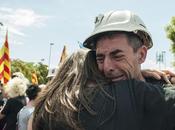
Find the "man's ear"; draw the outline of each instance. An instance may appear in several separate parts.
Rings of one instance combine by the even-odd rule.
[[[144,45],[137,50],[138,59],[138,63],[142,64],[145,60],[147,55],[147,47]]]

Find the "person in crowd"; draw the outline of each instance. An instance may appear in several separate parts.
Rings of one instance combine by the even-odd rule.
[[[46,86],[46,84],[40,84],[39,87],[42,91]]]
[[[26,92],[27,87],[26,83],[21,79],[17,77],[16,77],[12,79],[7,83],[7,85],[5,87],[5,93],[7,93],[9,98],[8,99],[5,105],[0,113],[0,120],[4,118],[6,118],[5,126],[4,126],[3,130],[16,130],[17,116],[17,114],[24,105],[26,105],[25,90]]]
[[[90,36],[84,41],[84,46],[91,49],[89,56],[91,60],[85,64],[88,69],[87,72],[89,72],[88,66],[91,65],[91,73],[87,74],[82,80],[83,84],[80,90],[80,102],[83,103],[80,114],[80,120],[85,129],[119,129],[123,130],[128,129],[152,129],[156,130],[165,129],[174,129],[175,110],[174,106],[175,100],[175,92],[172,86],[164,89],[163,88],[167,86],[164,83],[146,79],[141,72],[141,64],[145,61],[148,49],[150,49],[153,45],[152,39],[150,34],[148,31],[146,26],[139,16],[130,11],[111,11],[96,17],[94,30]],[[93,92],[97,89],[96,84],[100,84],[97,86],[103,86],[102,92],[98,91],[94,95]],[[88,87],[90,90],[90,95],[85,91]],[[87,84],[92,80],[91,87]],[[110,87],[104,87],[105,86],[112,86]],[[98,73],[94,73],[95,70]],[[162,74],[166,76],[166,73]],[[172,81],[171,75],[170,80]],[[156,84],[157,86],[151,85]],[[91,98],[95,96],[95,98]]]
[[[35,104],[35,99],[37,98],[38,94],[41,90],[41,89],[38,85],[32,84],[30,85],[29,85],[26,91],[26,94],[29,99],[29,101],[26,106],[25,106],[19,111],[18,116],[18,130],[27,130],[28,123],[29,119],[31,116],[34,110]]]
[[[76,120],[78,119],[74,116],[77,111],[76,105],[79,91],[79,79],[80,81],[82,75],[81,74],[84,61],[86,55],[88,50],[87,50],[82,49],[74,53],[60,65],[57,73],[55,77],[47,84],[45,88],[40,94],[37,100],[36,106],[34,111],[33,120],[33,130],[54,130],[59,129],[63,130],[65,129],[70,130],[75,127],[74,121],[72,120]]]
[[[16,77],[20,78],[21,79],[28,85],[30,84],[29,80],[25,77],[23,73],[19,72],[14,72],[11,77],[12,77],[12,79]]]
[[[87,120],[82,118],[82,113],[87,114],[87,111],[80,111],[83,110],[88,110],[90,111],[89,115],[96,115],[88,104],[90,105],[92,100],[96,98],[96,93],[98,89],[100,84],[95,82],[95,80],[99,81],[103,78],[98,70],[94,57],[95,56],[91,57],[92,53],[87,50],[80,49],[80,50],[74,53],[68,58],[65,61],[60,67],[56,75],[41,93],[37,100],[32,122],[33,130],[54,130],[58,129],[67,130],[81,130],[86,129],[93,130],[92,126],[96,127],[98,124],[94,125],[93,123],[91,128],[87,128],[83,121]],[[143,74],[147,76],[154,75],[156,78],[163,74],[161,72],[157,73],[151,73],[151,71],[144,71]],[[93,85],[97,83],[99,85]],[[89,87],[83,87],[84,85]],[[155,96],[158,96],[157,92]],[[123,84],[127,86],[127,84]],[[86,56],[87,53],[87,58]],[[88,98],[88,103],[87,101]],[[91,119],[93,118],[88,118]]]
[[[78,118],[77,122],[86,130],[98,130],[96,129],[104,130],[108,129],[113,130],[115,129],[120,130],[126,130],[130,129],[137,130],[174,130],[175,126],[174,122],[175,116],[175,87],[171,84],[166,85],[164,81],[160,82],[155,82],[150,83],[132,78],[130,72],[125,68],[119,68],[119,70],[124,73],[127,79],[122,79],[117,81],[113,81],[103,75],[99,69],[96,62],[96,55],[95,51],[89,51],[85,61],[83,74],[80,85],[79,96],[79,102],[80,102],[78,114]]]
[[[147,29],[145,24],[143,22],[139,16],[130,11],[112,11],[104,14],[100,14],[100,15],[96,17],[95,26],[94,30],[90,36],[84,41],[84,46],[90,49],[95,51],[96,55],[96,60],[99,70],[103,73],[105,77],[110,78],[113,76],[114,80],[118,80],[125,78],[125,76],[120,72],[116,69],[123,65],[132,72],[131,73],[132,78],[143,80],[141,81],[147,80],[142,76],[141,71],[141,64],[145,61],[147,53],[147,50],[151,48],[153,45],[151,35]],[[111,75],[110,71],[115,71],[114,74]],[[115,55],[112,55],[113,50]],[[128,64],[126,67],[126,62],[128,62]]]
[[[4,94],[3,85],[0,80],[0,112],[4,106],[5,102],[4,96],[3,92]],[[0,130],[2,130],[4,126],[6,121],[5,122],[5,118],[3,119],[1,119],[0,122]]]
[[[32,127],[33,115],[31,115],[28,121],[27,130],[32,130]],[[46,86],[45,84],[40,84],[39,87],[41,89],[41,93],[43,89],[44,90]]]
[[[51,78],[54,78],[57,72],[58,68],[59,67],[54,67],[56,68],[49,68],[47,77],[49,82],[51,80],[53,79]]]
[[[0,80],[0,111],[4,105],[4,101],[3,92],[3,84],[1,82]]]

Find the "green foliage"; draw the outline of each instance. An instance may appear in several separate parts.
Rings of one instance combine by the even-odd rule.
[[[172,41],[172,44],[171,49],[174,54],[175,54],[175,17],[172,17],[170,24],[167,25],[165,29],[166,33],[167,33],[167,37]]]
[[[36,72],[38,76],[38,80],[39,84],[43,84],[47,83],[48,79],[47,77],[48,73],[48,68],[47,70],[48,66],[43,64],[40,62],[39,63],[34,65],[35,69],[36,67]]]
[[[38,80],[38,83],[41,84],[46,84],[48,80],[47,77],[48,71],[47,67],[48,69],[48,66],[43,64],[40,62],[36,64],[37,63],[29,62],[25,62],[21,60],[17,59],[15,61],[14,59],[11,63],[11,67],[12,73],[16,72],[20,72],[23,73],[26,78],[31,82],[32,73],[35,72],[37,76]]]

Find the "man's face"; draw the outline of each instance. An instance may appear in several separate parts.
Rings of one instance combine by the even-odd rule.
[[[144,55],[144,53],[145,49],[139,48],[135,53],[133,50],[133,49],[128,43],[127,37],[123,34],[117,34],[112,37],[103,37],[98,40],[96,46],[96,59],[98,66],[99,70],[103,73],[105,77],[110,79],[111,81],[115,81],[127,79],[129,73],[130,78],[134,78],[138,79],[143,80],[142,77],[140,69],[140,64],[144,62],[146,55],[146,51]]]

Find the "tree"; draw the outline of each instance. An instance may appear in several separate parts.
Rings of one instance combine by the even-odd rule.
[[[40,62],[39,63],[34,65],[34,66],[36,69],[37,74],[38,76],[38,80],[39,84],[44,84],[48,82],[48,77],[47,79],[48,71],[48,66],[43,64]]]
[[[173,54],[175,54],[175,16],[173,17],[172,18],[169,24],[167,25],[165,29],[167,34],[167,36],[172,42],[171,51],[172,49]]]
[[[45,65],[41,63],[40,62],[36,64],[37,63],[29,62],[25,62],[21,60],[17,59],[15,60],[13,60],[11,66],[12,73],[17,72],[19,72],[23,73],[26,78],[31,82],[32,73],[35,72],[37,76],[38,79],[38,83],[41,84],[46,84],[48,80],[47,77],[48,71],[47,67],[48,69],[47,65]]]

